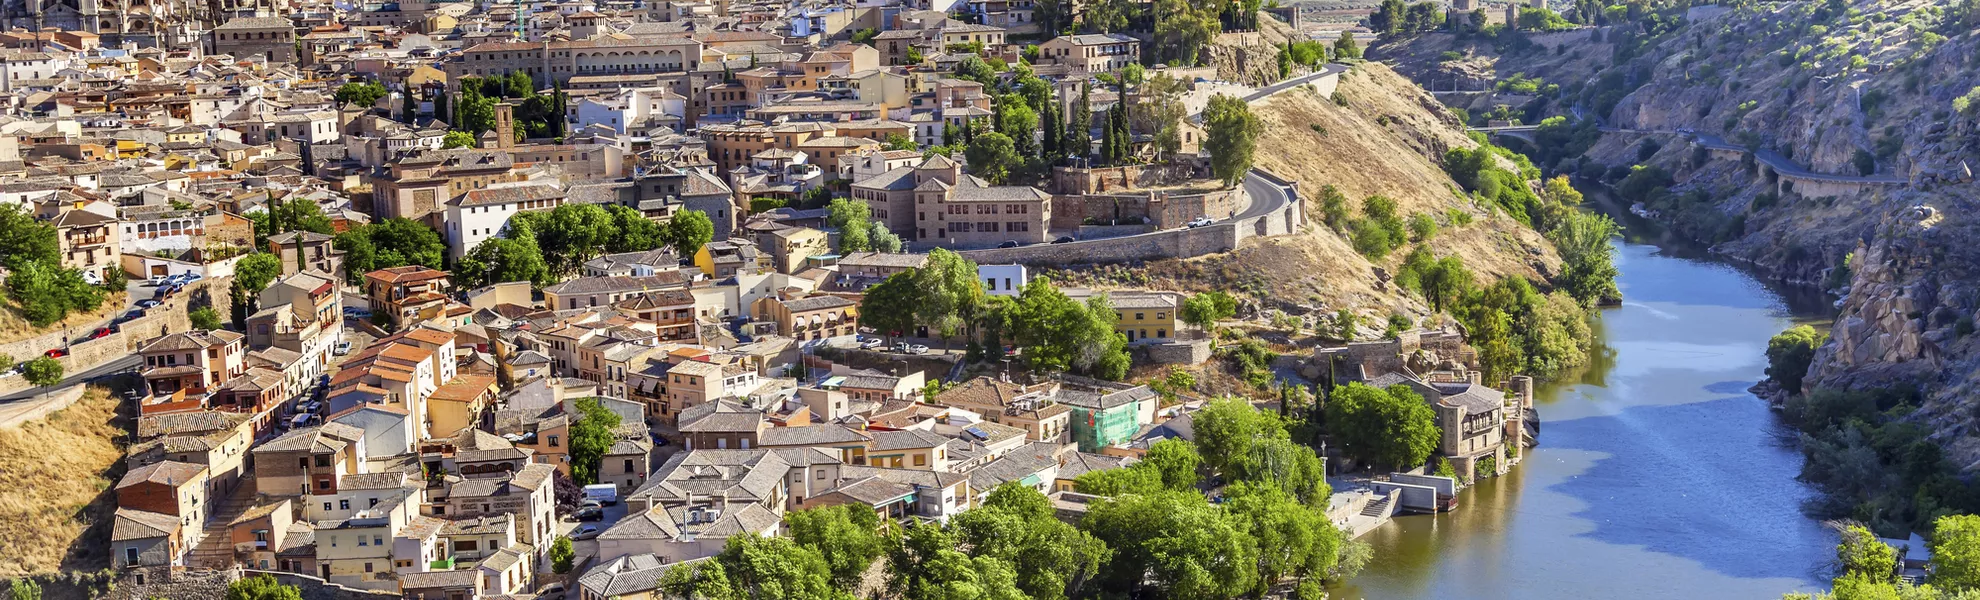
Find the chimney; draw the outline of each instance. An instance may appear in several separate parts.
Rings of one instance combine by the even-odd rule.
[[[1482,372],[1477,370],[1469,370],[1467,373],[1467,377],[1470,384],[1475,385],[1482,385]]]

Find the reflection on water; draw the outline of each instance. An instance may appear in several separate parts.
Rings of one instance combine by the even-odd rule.
[[[1542,442],[1512,474],[1468,490],[1457,513],[1401,518],[1364,538],[1376,547],[1376,559],[1362,576],[1335,591],[1335,598],[1768,598],[1825,585],[1822,570],[1835,544],[1830,534],[1798,509],[1811,492],[1795,480],[1800,454],[1776,442],[1782,432],[1774,414],[1744,389],[1762,377],[1768,337],[1790,325],[1793,303],[1734,268],[1624,242],[1618,256],[1625,305],[1602,311],[1595,328],[1604,350],[1585,369],[1541,390]]]

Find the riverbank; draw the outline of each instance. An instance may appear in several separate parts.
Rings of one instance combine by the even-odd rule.
[[[1808,315],[1800,310],[1829,305],[1795,290],[1770,287],[1743,270],[1680,246],[1650,246],[1659,232],[1621,216],[1628,236],[1617,243],[1623,306],[1600,310],[1593,323],[1599,344],[1588,365],[1538,389],[1537,405],[1547,416],[1546,443],[1526,451],[1523,467],[1471,487],[1457,513],[1401,517],[1364,535],[1379,557],[1361,576],[1334,589],[1335,598],[1562,598],[1623,597],[1756,598],[1824,587],[1834,538],[1799,509],[1815,492],[1799,482],[1801,455],[1780,442],[1788,432],[1774,412],[1744,389],[1763,378],[1766,340]]]

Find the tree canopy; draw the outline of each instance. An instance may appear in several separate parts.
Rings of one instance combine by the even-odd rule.
[[[601,459],[615,441],[613,431],[621,422],[621,417],[616,413],[604,407],[597,398],[583,398],[575,402],[579,415],[569,427],[570,468],[573,479],[582,485],[596,484]]]
[[[1419,393],[1401,384],[1382,389],[1355,383],[1335,387],[1325,407],[1328,431],[1348,455],[1364,461],[1401,469],[1410,469],[1424,464],[1441,440],[1441,431],[1436,424],[1436,415]]]
[[[1213,175],[1228,185],[1237,185],[1251,166],[1257,139],[1263,130],[1262,122],[1241,98],[1219,94],[1212,97],[1202,113],[1205,131],[1204,150],[1210,154]]]

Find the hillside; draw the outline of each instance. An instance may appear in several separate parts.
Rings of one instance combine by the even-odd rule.
[[[1625,191],[1675,230],[1782,281],[1820,284],[1843,295],[1831,342],[1819,351],[1808,381],[1811,386],[1860,389],[1918,385],[1926,396],[1913,420],[1928,424],[1954,464],[1968,473],[1980,468],[1980,438],[1970,435],[1980,423],[1970,391],[1980,387],[1980,343],[1971,334],[1980,299],[1979,227],[1970,208],[1980,195],[1973,184],[1972,158],[1980,146],[1980,72],[1973,65],[1980,52],[1980,10],[1974,3],[1921,0],[1861,0],[1850,2],[1755,3],[1666,11],[1658,18],[1613,25],[1549,52],[1516,51],[1440,65],[1451,36],[1429,35],[1379,45],[1370,54],[1404,62],[1400,69],[1431,83],[1460,70],[1482,77],[1509,79],[1514,73],[1545,74],[1564,83],[1545,114],[1564,114],[1569,106],[1609,127],[1638,131],[1603,133],[1576,168],[1586,176],[1606,168],[1612,184],[1633,164],[1655,165],[1671,175],[1662,187]],[[1680,130],[1698,132],[1829,177],[1882,177],[1903,183],[1855,188],[1802,190],[1780,185],[1748,154],[1738,161],[1700,151]],[[1556,57],[1608,58],[1588,73]]]
[[[1559,259],[1541,236],[1506,216],[1493,217],[1463,194],[1436,162],[1448,148],[1475,146],[1451,115],[1410,82],[1381,64],[1366,62],[1343,76],[1338,89],[1346,107],[1307,88],[1285,92],[1253,106],[1266,125],[1255,156],[1255,165],[1299,182],[1311,225],[1302,233],[1248,243],[1230,254],[1149,263],[1140,273],[1121,268],[1088,271],[1076,280],[1097,285],[1140,285],[1188,291],[1222,290],[1239,292],[1262,305],[1298,314],[1349,307],[1372,319],[1398,313],[1420,318],[1430,312],[1424,303],[1383,282],[1409,250],[1399,249],[1380,261],[1371,261],[1355,252],[1346,237],[1322,225],[1318,200],[1322,186],[1333,185],[1343,191],[1357,215],[1361,199],[1377,194],[1396,199],[1402,217],[1428,212],[1441,226],[1429,243],[1436,255],[1458,254],[1482,280],[1511,275],[1540,279],[1557,271]],[[1453,209],[1472,216],[1471,224],[1453,227],[1449,213]]]
[[[116,501],[112,487],[122,472],[123,450],[120,444],[132,429],[129,415],[120,412],[120,403],[105,388],[91,387],[74,405],[16,429],[0,429],[0,509],[0,578],[65,571],[92,570],[109,567],[109,531]]]

